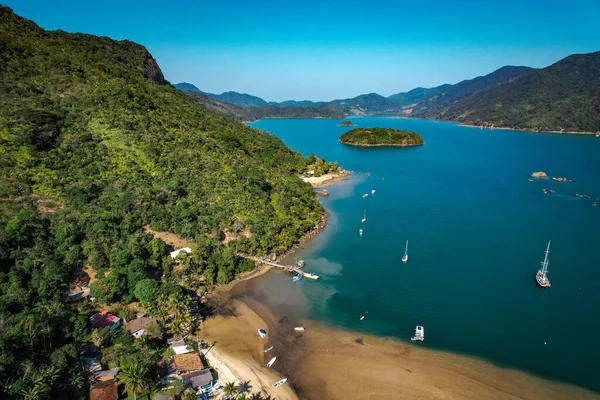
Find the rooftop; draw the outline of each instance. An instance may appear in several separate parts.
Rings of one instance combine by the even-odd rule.
[[[199,371],[196,371],[188,374],[182,375],[182,379],[186,385],[196,389],[210,385],[213,383],[213,378],[210,369],[206,368]]]
[[[105,382],[90,387],[89,400],[118,400],[118,383],[114,380],[109,381]]]
[[[108,313],[108,311],[102,311],[95,314],[90,317],[90,323],[94,329],[98,329],[108,325],[116,324],[117,326],[120,322],[120,318],[112,314]]]
[[[149,326],[156,323],[156,321],[154,318],[144,317],[138,317],[140,318],[132,319],[133,320],[127,322],[126,327],[127,330],[132,334],[142,329],[146,329]]]
[[[200,370],[205,368],[198,354],[194,353],[189,353],[187,354],[175,354],[173,357],[173,366],[176,371],[183,371],[181,372],[189,371],[193,371]]]

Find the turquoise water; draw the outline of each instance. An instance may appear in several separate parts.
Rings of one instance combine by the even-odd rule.
[[[372,117],[351,118],[360,127],[377,126],[413,130],[421,134],[427,144],[412,148],[355,148],[338,143],[337,138],[349,128],[336,126],[340,120],[264,120],[250,124],[280,137],[291,148],[339,161],[341,166],[354,172],[352,180],[330,187],[330,197],[321,200],[331,215],[327,230],[299,254],[307,260],[306,270],[321,275],[321,280],[292,283],[290,276],[279,272],[266,275],[256,283],[263,289],[264,301],[283,312],[291,312],[340,327],[408,340],[417,324],[425,325],[426,340],[420,346],[474,355],[499,364],[600,391],[600,206],[592,207],[593,200],[576,197],[575,192],[600,198],[600,139],[594,137],[480,129],[433,121]],[[552,240],[549,271],[552,288],[539,289],[534,280],[547,243]],[[527,181],[533,171],[544,171],[550,176],[567,176],[573,182]],[[409,263],[401,264],[405,241],[409,240]],[[543,196],[542,188],[553,189],[557,192]],[[363,208],[367,208],[367,222],[362,225]],[[363,199],[373,188],[377,194]]]

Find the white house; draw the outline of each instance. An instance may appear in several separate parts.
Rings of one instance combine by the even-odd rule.
[[[172,259],[176,259],[177,256],[183,251],[187,253],[191,253],[192,251],[192,249],[188,247],[183,247],[185,248],[178,249],[170,253]]]

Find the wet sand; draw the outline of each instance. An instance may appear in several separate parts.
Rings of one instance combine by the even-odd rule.
[[[202,327],[202,335],[217,342],[217,349],[230,355],[233,363],[246,370],[245,376],[256,376],[251,385],[264,386],[273,397],[280,399],[448,399],[529,399],[533,400],[600,399],[599,394],[570,385],[545,380],[520,371],[502,368],[476,358],[427,349],[397,340],[377,337],[330,327],[311,321],[305,321],[275,314],[246,290],[252,282],[246,281],[212,299],[219,309],[216,316],[208,320]],[[278,389],[269,386],[281,376],[289,377],[289,385]],[[262,341],[255,332],[261,327],[269,331],[269,339]],[[263,367],[270,358],[277,356],[273,369],[278,375]],[[305,326],[305,332],[294,331],[295,326]],[[262,351],[270,346],[275,346],[266,356]]]

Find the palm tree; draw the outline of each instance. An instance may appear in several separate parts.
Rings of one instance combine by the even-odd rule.
[[[230,397],[233,396],[238,393],[238,387],[232,382],[228,382],[223,386],[223,390],[226,395]]]
[[[168,309],[167,310],[166,306],[159,306],[154,309],[154,315],[157,317],[161,319],[163,326],[164,326],[166,322],[166,318],[169,316]]]
[[[248,398],[246,394],[247,393],[242,393],[241,395],[236,398],[236,400],[248,400]]]
[[[145,375],[149,370],[146,368],[134,362],[132,363],[122,363],[120,372],[118,375],[119,382],[125,384],[125,391],[129,394],[133,394],[135,400],[137,399],[137,395],[138,393],[142,394],[149,389],[149,382]]]
[[[262,393],[258,392],[259,393],[252,394],[250,398],[250,400],[264,400]]]

